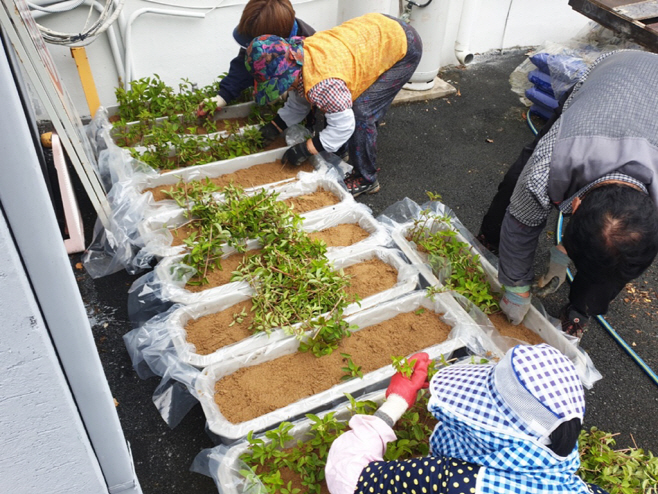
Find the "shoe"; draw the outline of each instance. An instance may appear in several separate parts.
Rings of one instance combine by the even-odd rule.
[[[344,181],[348,191],[352,194],[353,197],[357,197],[364,193],[368,194],[372,194],[376,193],[380,190],[380,186],[378,180],[376,180],[372,183],[365,181],[364,177],[350,174],[345,177]]]
[[[496,256],[500,255],[499,254],[499,250],[497,245],[494,245],[487,241],[486,237],[483,233],[479,233],[476,238],[482,245],[482,246]]]
[[[560,319],[563,332],[580,339],[587,328],[589,321],[589,317],[583,314],[571,306],[571,304],[567,304],[562,310],[560,315]]]

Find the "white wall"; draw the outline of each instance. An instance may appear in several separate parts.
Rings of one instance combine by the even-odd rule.
[[[0,214],[0,319],[2,323],[0,330],[0,434],[3,446],[0,451],[0,492],[23,493],[47,492],[52,494],[99,493],[107,492],[106,485],[74,403],[29,283],[23,270],[3,214]]]
[[[237,46],[230,35],[238,21],[246,0],[170,0],[172,4],[205,7],[209,10],[174,8],[138,0],[126,0],[121,19],[126,29],[132,13],[144,8],[163,9],[193,12],[207,12],[204,19],[173,17],[151,14],[142,15],[131,25],[130,50],[133,56],[136,79],[157,73],[169,85],[175,85],[184,77],[200,85],[207,85],[228,68],[229,61],[237,54]],[[475,54],[519,46],[537,45],[546,40],[557,42],[572,38],[589,20],[570,8],[565,0],[480,0],[469,46]],[[372,11],[398,15],[399,0],[292,0],[298,16],[320,30],[332,27],[347,19]],[[86,48],[101,102],[105,107],[115,104],[114,89],[118,83],[118,75],[113,62],[106,33]],[[464,0],[432,0],[439,3],[442,21],[437,28],[445,31],[436,38],[441,45],[436,51],[440,53],[439,66],[458,64],[454,51],[454,45],[459,26]],[[73,60],[68,49],[64,47],[49,45],[54,59],[79,112],[85,117],[89,113]],[[51,28],[66,32],[81,30],[86,20],[87,8],[79,8],[76,12],[40,17],[37,21]]]

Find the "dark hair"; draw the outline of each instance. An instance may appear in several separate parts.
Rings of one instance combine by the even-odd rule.
[[[576,417],[568,421],[564,422],[553,431],[549,436],[551,443],[548,447],[556,454],[562,457],[568,456],[575,448],[580,432],[582,425],[581,420]]]
[[[237,30],[241,34],[246,35],[252,38],[267,34],[274,35],[284,38],[288,38],[293,28],[295,17],[295,12],[289,0],[250,0],[245,6]]]
[[[625,283],[640,276],[652,263],[658,252],[658,210],[648,195],[632,187],[619,184],[611,184],[594,188],[587,193],[565,229],[563,244],[579,273],[594,281],[605,278]]]

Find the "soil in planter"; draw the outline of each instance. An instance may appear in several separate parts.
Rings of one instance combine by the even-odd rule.
[[[339,198],[331,192],[321,189],[313,193],[294,197],[292,197],[284,201],[284,202],[291,207],[294,213],[300,214],[325,207],[337,204],[341,201]]]
[[[256,165],[217,177],[209,180],[220,188],[223,188],[230,184],[236,184],[245,189],[280,181],[295,178],[300,171],[304,171],[310,173],[314,171],[313,166],[307,162],[299,166],[283,165],[279,159],[273,162]],[[151,192],[155,201],[170,199],[166,192],[175,190],[176,185],[169,185],[144,190],[144,192]]]
[[[398,280],[398,271],[392,266],[377,258],[374,258],[348,267],[343,270],[346,275],[351,276],[351,285],[345,288],[348,295],[355,294],[359,295],[362,299],[389,289],[395,286]]]
[[[501,312],[489,315],[488,316],[490,320],[501,335],[524,341],[532,345],[544,343],[544,340],[538,335],[523,324],[513,325],[508,321],[505,315]]]
[[[316,232],[309,233],[309,237],[314,240],[321,240],[325,242],[328,247],[344,247],[353,245],[369,237],[370,233],[357,224],[353,223],[345,223]]]
[[[251,310],[253,305],[251,299],[230,307],[220,312],[192,320],[185,326],[187,341],[195,345],[197,353],[203,355],[209,354],[225,346],[239,341],[254,334],[248,329],[254,319]],[[373,294],[389,289],[397,283],[397,271],[387,264],[377,259],[348,267],[344,270],[345,274],[352,277],[350,281],[351,285],[345,291],[358,294],[362,299]],[[242,312],[244,310],[247,315],[241,322],[234,321],[234,315]],[[228,257],[227,261],[234,257],[240,262],[242,258],[240,254]],[[208,288],[209,284],[202,287],[189,287],[191,288]],[[224,267],[228,271],[232,271],[228,267]]]
[[[346,365],[340,353],[348,353],[355,364],[361,366],[364,375],[391,363],[391,355],[406,355],[445,341],[451,328],[440,320],[438,314],[427,310],[420,313],[412,312],[400,314],[391,319],[355,332],[352,336],[341,341],[338,349],[329,355],[318,358],[312,354],[298,352],[250,367],[243,368],[215,382],[215,401],[223,414],[231,423],[238,423],[253,419],[312,395],[326,390],[339,383],[344,372],[340,369]]]
[[[260,253],[260,249],[256,249],[243,253],[235,253],[221,260],[221,269],[214,269],[206,274],[206,276],[208,283],[197,285],[186,285],[185,288],[191,292],[196,293],[211,288],[217,287],[230,282],[233,272],[236,271],[238,266],[247,258]],[[199,281],[199,277],[194,277],[189,281]]]

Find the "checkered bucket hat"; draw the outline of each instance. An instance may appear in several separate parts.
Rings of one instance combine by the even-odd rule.
[[[245,64],[248,71],[253,75],[255,82],[254,98],[257,104],[262,105],[274,101],[287,91],[294,82],[302,69],[303,61],[303,37],[292,37],[287,40],[273,35],[263,35],[254,39],[247,49]]]
[[[459,365],[449,367],[436,374],[432,384],[433,400],[457,412],[469,420],[487,428],[503,431],[519,431],[545,440],[559,425],[576,417],[582,421],[585,409],[584,391],[574,364],[559,351],[545,343],[536,346],[519,345],[509,351],[497,365]]]
[[[517,345],[496,365],[454,365],[441,370],[432,378],[429,410],[439,421],[430,439],[432,455],[458,458],[484,467],[478,481],[481,494],[523,493],[528,494],[583,494],[590,491],[576,474],[580,464],[577,446],[567,457],[559,457],[548,448],[550,434],[562,423],[577,417],[582,421],[584,413],[584,392],[577,372],[572,362],[560,352],[547,344],[533,346]]]

